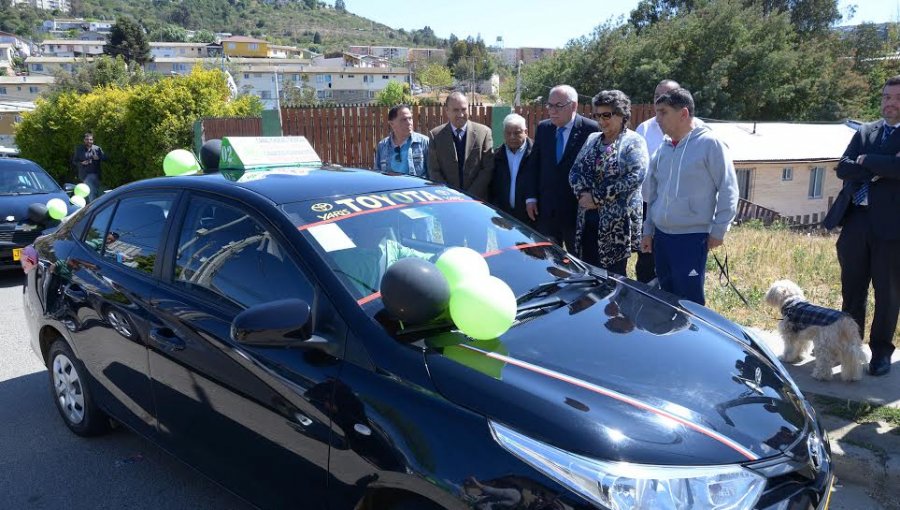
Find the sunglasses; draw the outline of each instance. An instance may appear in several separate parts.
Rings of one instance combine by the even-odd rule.
[[[401,152],[401,147],[394,147],[395,156],[394,157],[396,162],[400,162],[402,161]]]
[[[591,118],[596,119],[594,120],[599,119],[601,118],[605,120],[609,120],[612,116],[616,115],[615,113],[611,112],[595,112],[591,114]]]

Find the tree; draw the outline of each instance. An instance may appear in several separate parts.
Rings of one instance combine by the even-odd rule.
[[[171,149],[192,147],[194,122],[201,117],[232,116],[259,116],[263,107],[256,96],[243,96],[235,100],[229,100],[229,91],[222,72],[217,70],[204,70],[198,67],[188,75],[169,78],[150,84],[142,84],[123,87],[115,86],[97,88],[86,94],[67,92],[37,102],[35,110],[24,114],[16,129],[16,142],[23,156],[38,162],[61,182],[69,179],[69,160],[72,148],[80,139],[85,129],[91,129],[111,159],[104,164],[104,183],[114,187],[138,179],[162,175],[162,159]]]
[[[122,56],[128,64],[134,64],[143,65],[151,60],[149,43],[142,27],[130,17],[123,16],[117,19],[111,30],[109,42],[105,45],[104,50],[106,54],[113,56]]]
[[[446,64],[453,71],[453,75],[459,80],[468,80],[474,78],[478,80],[488,79],[496,71],[497,65],[495,59],[488,52],[483,40],[469,37],[465,40],[459,40],[451,46],[451,50]]]
[[[436,63],[432,63],[427,65],[421,70],[417,74],[418,79],[421,84],[430,87],[434,90],[436,99],[440,88],[449,87],[453,82],[453,78],[449,69],[445,66]]]
[[[284,88],[281,103],[283,107],[308,107],[317,105],[319,102],[314,88],[304,83],[298,86],[294,85],[289,85]]]
[[[55,73],[55,81],[50,90],[51,96],[66,93],[74,93],[85,94],[90,92],[97,87],[109,86],[124,87],[145,83],[153,83],[159,77],[144,72],[143,68],[137,66],[133,72],[129,70],[124,58],[120,56],[113,58],[107,55],[103,55],[91,62],[82,62],[77,65],[74,72],[60,70]]]
[[[149,35],[149,40],[164,42],[188,42],[188,33],[184,28],[173,25],[166,25],[152,31]]]
[[[320,33],[316,31],[313,37],[313,44],[317,45],[322,44],[322,39]]]
[[[344,1],[345,0],[336,0],[334,4],[334,9],[337,11],[342,12],[346,12],[346,5]]]
[[[411,105],[415,103],[415,99],[411,94],[409,84],[391,80],[384,88],[376,93],[374,103],[378,105],[391,107],[401,103]]]
[[[861,76],[852,69],[852,60],[846,58],[836,36],[824,34],[814,37],[803,37],[791,21],[790,13],[783,11],[767,14],[759,3],[748,4],[742,0],[710,0],[688,12],[678,12],[639,31],[630,23],[619,26],[608,23],[597,28],[592,37],[572,41],[553,57],[523,68],[524,94],[526,98],[546,97],[547,87],[557,83],[569,83],[586,95],[595,93],[599,83],[605,89],[623,89],[636,103],[652,101],[652,90],[661,78],[673,78],[693,92],[699,116],[733,120],[835,120],[859,113],[858,98],[869,95]]]
[[[214,43],[217,37],[211,32],[207,30],[200,30],[194,34],[190,41],[201,43]]]

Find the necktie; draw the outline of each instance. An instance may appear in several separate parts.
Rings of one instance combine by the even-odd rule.
[[[857,205],[863,204],[867,199],[870,182],[868,181],[864,181],[853,197],[853,203]],[[881,146],[885,144],[892,134],[896,127],[884,124],[882,131],[882,134],[880,142]]]
[[[564,152],[565,144],[564,133],[566,129],[565,126],[557,129],[556,144],[556,160],[558,164]]]

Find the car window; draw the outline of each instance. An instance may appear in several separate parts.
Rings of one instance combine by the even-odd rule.
[[[110,205],[94,215],[89,228],[87,230],[84,241],[87,246],[98,253],[101,253],[105,243],[103,241],[106,237],[108,224],[114,209],[114,205]]]
[[[39,194],[62,191],[59,186],[43,169],[36,165],[28,164],[30,165],[16,165],[10,168],[4,168],[0,173],[0,195],[16,195]]]
[[[297,265],[290,259],[284,248],[264,226],[243,210],[206,197],[195,197],[190,200],[179,236],[173,278],[175,284],[215,299],[224,299],[241,308],[287,298],[301,298],[312,304],[313,287]]]
[[[365,303],[379,296],[381,279],[388,268],[399,259],[413,257],[434,261],[449,247],[464,246],[475,250],[483,255],[490,269],[490,274],[504,280],[518,295],[541,283],[584,269],[569,258],[567,254],[534,231],[509,217],[452,189],[441,187],[428,187],[419,189],[314,200],[282,205],[283,210],[337,275],[356,299]]]
[[[176,192],[129,197],[120,200],[107,231],[103,248],[103,256],[119,264],[147,274],[152,273],[163,236],[166,219],[175,199]]]

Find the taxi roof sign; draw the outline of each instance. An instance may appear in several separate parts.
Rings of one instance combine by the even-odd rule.
[[[316,166],[322,164],[321,160],[307,139],[301,136],[289,136],[285,137],[223,137],[221,147],[219,169],[246,169],[266,167],[293,166]]]

